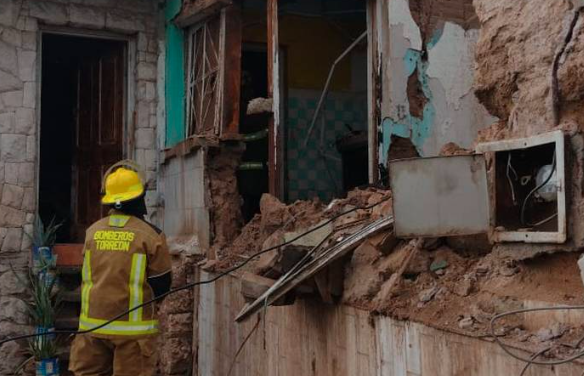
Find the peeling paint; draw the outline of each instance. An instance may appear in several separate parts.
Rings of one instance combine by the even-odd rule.
[[[422,40],[421,33],[415,21],[414,20],[410,11],[408,0],[390,0],[388,6],[390,26],[403,25],[403,37],[410,41],[410,48],[417,50],[422,50]]]
[[[474,49],[471,44],[478,39],[479,30],[473,30],[465,31],[461,26],[447,21],[442,31],[442,37],[439,37],[433,45],[428,44],[428,60],[430,63],[427,71],[428,77],[438,79],[444,87],[448,104],[454,107],[455,110],[460,110],[461,98],[472,90],[473,78],[473,73],[472,69],[474,56]],[[453,60],[453,56],[458,58]]]
[[[384,99],[382,118],[380,129],[379,163],[386,165],[392,137],[396,136],[409,138],[421,156],[437,155],[442,146],[448,142],[454,142],[463,147],[470,148],[479,130],[498,120],[489,114],[476,98],[473,91],[474,48],[479,35],[479,30],[473,29],[465,30],[455,22],[445,21],[442,28],[437,28],[420,49],[411,48],[419,32],[415,23],[410,23],[411,11],[402,9],[404,2],[400,0],[387,7],[395,11],[390,17],[388,34],[390,39],[390,60],[384,68],[383,77],[387,77],[386,84],[390,93]],[[418,84],[426,100],[421,111],[408,95],[408,86],[416,73]],[[412,32],[412,28],[416,28],[418,32]],[[428,53],[424,58],[423,50]]]
[[[398,118],[387,117],[383,121],[382,126],[383,142],[380,151],[380,160],[384,165],[387,161],[387,157],[391,142],[392,135],[411,139],[419,154],[422,155],[422,148],[424,141],[428,138],[436,113],[432,100],[432,93],[428,84],[428,79],[427,75],[428,63],[422,60],[422,52],[411,49],[408,49],[403,59],[404,68],[408,77],[418,71],[418,79],[424,95],[428,101],[424,106],[422,118],[412,116],[409,110],[409,103],[406,109],[398,110]]]

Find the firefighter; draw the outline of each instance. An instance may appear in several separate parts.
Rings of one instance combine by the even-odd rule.
[[[171,263],[165,237],[161,230],[145,220],[146,208],[144,197],[145,190],[140,168],[134,162],[126,160],[116,163],[106,172],[102,186],[102,204],[111,207],[109,214],[87,229],[84,247],[84,260],[82,272],[82,300],[79,327],[80,331],[96,328],[117,315],[169,291],[171,284]],[[154,305],[150,304],[132,312],[106,326],[86,334],[76,335],[72,345],[69,369],[77,376],[152,376],[156,369],[156,336],[158,332],[158,323]]]

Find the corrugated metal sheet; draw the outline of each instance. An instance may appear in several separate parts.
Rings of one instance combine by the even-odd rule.
[[[466,155],[460,156],[409,159],[390,162],[389,167],[395,219],[395,232],[398,237],[426,237],[475,234],[487,232],[489,227],[489,208],[485,160],[482,155]]]

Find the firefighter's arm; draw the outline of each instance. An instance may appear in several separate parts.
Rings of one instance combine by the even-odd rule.
[[[150,251],[148,255],[148,276],[147,280],[154,293],[155,297],[158,297],[166,293],[170,290],[172,282],[171,264],[171,260],[164,234],[160,234],[159,239]]]

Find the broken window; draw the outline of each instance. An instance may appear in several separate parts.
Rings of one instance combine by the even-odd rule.
[[[189,50],[188,69],[187,122],[186,137],[198,134],[219,133],[221,108],[220,101],[220,85],[222,73],[221,66],[222,57],[221,28],[222,15],[218,14],[190,30],[188,41]]]

